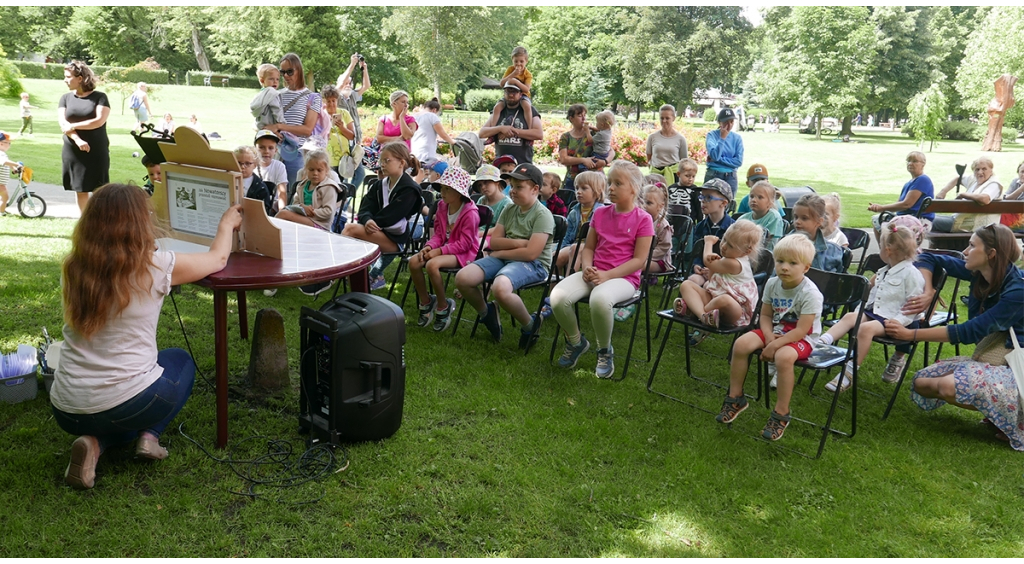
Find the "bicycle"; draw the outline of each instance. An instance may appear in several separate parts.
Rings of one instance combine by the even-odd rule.
[[[21,165],[19,173],[19,181],[18,185],[10,196],[8,202],[16,202],[17,208],[20,214],[26,218],[37,218],[43,216],[46,211],[46,202],[39,196],[30,192],[28,185],[31,181],[33,173],[32,169]]]

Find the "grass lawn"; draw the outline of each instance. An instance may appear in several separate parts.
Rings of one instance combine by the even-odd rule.
[[[779,134],[743,133],[746,166],[758,162],[767,165],[774,185],[782,187],[810,185],[819,193],[836,192],[841,194],[844,208],[842,224],[849,227],[870,227],[871,213],[865,209],[870,202],[889,203],[895,201],[903,184],[910,179],[904,165],[906,153],[919,147],[916,142],[900,134],[877,130],[857,129],[856,143],[833,143],[831,139],[815,140],[813,136],[798,134],[793,126],[785,126]],[[195,112],[207,133],[217,131],[223,139],[213,141],[213,147],[229,150],[240,144],[250,144],[254,135],[248,103],[256,91],[250,89],[177,86],[160,86],[151,104],[157,122],[164,112],[171,112],[178,124],[186,123],[189,115]],[[11,159],[24,161],[36,170],[36,181],[53,184],[61,183],[60,145],[62,141],[56,121],[56,107],[59,99],[67,90],[62,81],[23,78],[23,86],[32,96],[32,104],[41,107],[34,111],[35,137],[15,140],[10,153]],[[134,124],[132,112],[126,108],[122,115],[120,95],[111,93],[112,115],[107,124],[111,142],[111,180],[117,181],[133,180],[140,184],[145,172],[137,159],[130,157],[139,148],[128,133]],[[980,155],[980,142],[943,141],[928,155],[927,172],[939,188],[954,176],[954,164],[968,164]],[[997,177],[1007,185],[1024,155],[1024,144],[1006,144],[1002,153],[989,153]],[[20,127],[17,100],[0,100],[0,130],[16,132]],[[483,119],[487,114],[480,112],[445,112],[446,122],[463,118]],[[565,167],[547,162],[543,168],[562,174]],[[745,167],[741,170],[740,197],[746,194]],[[544,119],[563,119],[563,114],[551,114]],[[698,180],[703,179],[703,170],[698,173]]]
[[[769,416],[763,405],[754,405],[729,429],[714,422],[714,416],[647,393],[643,343],[628,379],[617,384],[594,378],[595,354],[584,355],[576,371],[557,370],[546,359],[556,326],[546,323],[540,344],[526,358],[515,349],[518,334],[505,317],[506,339],[495,346],[483,331],[471,339],[466,321],[455,338],[410,326],[407,330],[407,385],[403,426],[393,438],[350,446],[348,470],[295,490],[259,490],[267,495],[255,500],[232,493],[246,486],[227,465],[215,462],[172,428],[162,437],[172,456],[159,464],[136,461],[130,451],[111,450],[100,461],[96,488],[87,492],[71,491],[62,481],[72,439],[54,423],[46,395],[14,406],[0,404],[0,506],[5,506],[0,552],[8,557],[241,556],[513,556],[634,557],[719,556],[1019,556],[1024,550],[1020,454],[994,439],[976,414],[948,407],[926,413],[913,406],[904,388],[888,421],[879,421],[885,402],[862,394],[859,431],[853,439],[830,439],[822,460],[810,461],[754,439]],[[60,326],[59,263],[67,251],[74,220],[0,218],[0,351],[37,341],[41,325],[57,333]],[[259,308],[274,307],[285,317],[293,386],[280,396],[260,399],[234,392],[230,408],[232,451],[214,454],[245,461],[266,450],[265,440],[242,442],[252,436],[290,440],[302,451],[297,428],[298,313],[302,305],[321,306],[295,290],[281,290],[275,298],[249,293],[250,320]],[[190,285],[176,299],[202,373],[213,374],[212,293]],[[685,376],[680,331],[674,332],[655,385],[717,412],[723,392]],[[201,378],[178,420],[190,435],[210,449],[215,427],[214,394]],[[238,339],[235,317],[229,317],[231,386],[242,393],[250,345]],[[165,303],[157,338],[161,347],[185,346],[172,305]],[[883,393],[892,389],[881,382],[882,352],[875,349],[862,371],[865,388]],[[727,361],[696,353],[694,375],[726,381]],[[805,386],[796,391],[792,408],[799,417],[821,417],[825,404],[810,397]],[[811,428],[794,422],[781,442],[806,451],[817,446]],[[708,339],[699,349],[722,356],[729,345],[724,339]],[[621,356],[628,344],[628,323],[616,328],[615,345]],[[297,506],[295,502],[324,496],[318,503]],[[416,319],[412,300],[405,317]],[[540,295],[527,293],[528,303],[535,304]],[[584,305],[584,332],[591,330]],[[891,155],[901,161],[905,147]]]

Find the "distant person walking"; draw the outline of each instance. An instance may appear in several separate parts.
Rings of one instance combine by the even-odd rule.
[[[109,141],[106,130],[106,123],[110,113],[110,106],[106,94],[95,90],[97,77],[84,62],[74,61],[65,66],[64,80],[70,91],[62,96],[58,105],[58,120],[64,139],[62,154],[62,178],[64,190],[77,192],[77,201],[80,211],[84,211],[91,192],[109,182]]]

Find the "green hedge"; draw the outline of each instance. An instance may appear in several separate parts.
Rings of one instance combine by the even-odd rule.
[[[234,75],[223,73],[199,71],[200,70],[194,70],[186,72],[185,84],[192,86],[204,86],[204,77],[208,76],[212,77],[211,86],[222,86],[221,78],[229,78],[229,87],[244,88],[252,88],[259,89],[263,87],[255,75]]]
[[[706,122],[715,122],[717,116],[717,112],[711,108],[709,108],[704,111],[703,116],[703,120]]]
[[[503,91],[498,89],[474,89],[466,91],[465,102],[468,110],[473,111],[491,112],[494,106],[503,96]]]
[[[26,61],[11,61],[20,71],[25,78],[63,80],[64,76],[64,63],[42,63]],[[170,84],[170,73],[166,70],[151,71],[138,69],[132,69],[125,74],[125,82],[146,82],[152,84]],[[119,70],[126,69],[126,67],[118,67],[98,65],[91,65],[90,69],[99,77],[109,70]]]

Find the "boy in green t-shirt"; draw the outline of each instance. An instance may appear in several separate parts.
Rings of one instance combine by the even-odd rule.
[[[538,198],[540,186],[543,182],[543,172],[532,163],[522,163],[511,172],[500,175],[502,179],[512,179],[511,197],[513,205],[504,208],[490,234],[490,255],[464,267],[456,276],[456,286],[467,301],[477,310],[480,322],[486,326],[495,340],[501,341],[502,329],[497,304],[510,313],[523,327],[519,345],[524,350],[539,334],[542,318],[529,312],[515,290],[527,284],[543,281],[547,277],[554,248],[554,219],[551,213]],[[479,286],[486,281],[492,281],[491,292],[495,301],[488,303]]]

